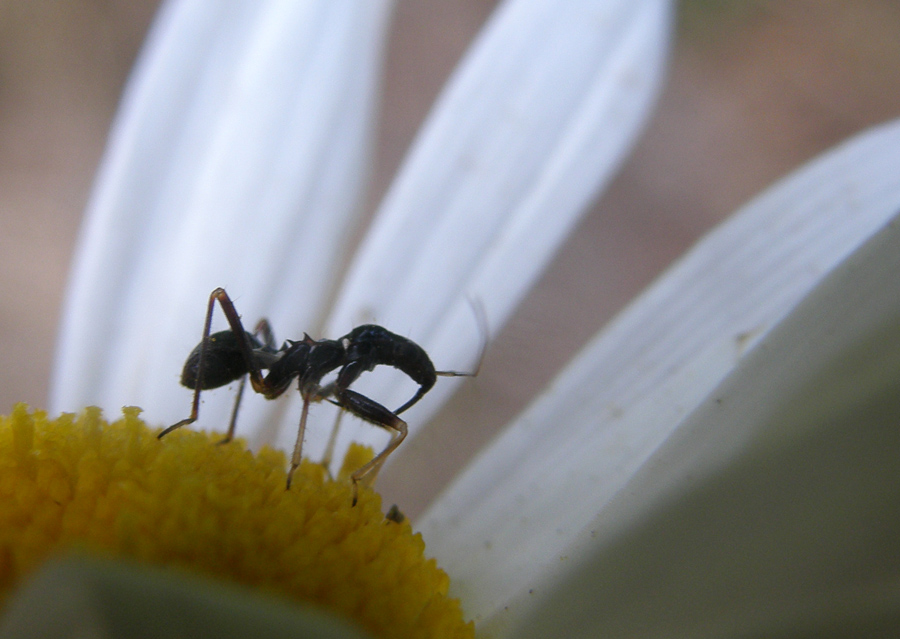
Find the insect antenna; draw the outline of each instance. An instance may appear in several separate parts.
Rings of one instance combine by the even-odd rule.
[[[486,352],[489,340],[489,331],[486,313],[484,306],[480,299],[467,298],[476,320],[481,338],[481,344],[477,364],[474,371],[455,371],[451,370],[443,371],[435,371],[435,375],[447,377],[476,377],[480,371]]]

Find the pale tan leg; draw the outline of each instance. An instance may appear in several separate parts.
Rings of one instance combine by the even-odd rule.
[[[290,469],[288,473],[286,489],[289,490],[291,485],[293,474],[299,466],[301,461],[303,441],[304,437],[306,424],[309,408],[310,400],[307,395],[303,395],[303,406],[298,430],[298,434],[292,457]]]
[[[228,430],[225,438],[218,443],[218,445],[226,444],[232,441],[236,427],[237,418],[238,412],[247,380],[247,376],[241,377],[241,379],[235,400]]]
[[[351,475],[353,495],[352,505],[355,506],[358,498],[358,484],[365,479],[367,484],[373,481],[388,456],[400,445],[407,435],[407,423],[400,418],[396,418],[398,423],[390,426],[384,425],[385,428],[389,428],[395,431],[390,442],[385,449],[366,464]]]
[[[340,409],[334,423],[324,454],[320,463],[325,469],[327,473],[331,476],[329,468],[331,464],[338,434],[344,411]]]

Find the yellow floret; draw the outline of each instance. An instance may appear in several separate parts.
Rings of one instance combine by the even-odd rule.
[[[4,598],[49,556],[67,548],[84,548],[158,565],[176,565],[308,602],[356,621],[377,637],[472,637],[474,625],[464,623],[458,602],[447,597],[448,577],[425,554],[421,535],[413,534],[409,524],[384,519],[379,494],[361,486],[357,506],[351,507],[351,486],[346,480],[330,481],[321,466],[305,461],[296,472],[291,490],[287,492],[284,454],[265,448],[254,456],[238,441],[218,447],[219,436],[182,428],[159,441],[138,416],[139,409],[123,409],[124,417],[109,425],[93,407],[77,418],[69,414],[53,420],[20,404],[9,417],[0,417],[0,598]]]

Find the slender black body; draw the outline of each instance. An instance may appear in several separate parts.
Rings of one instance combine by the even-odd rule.
[[[161,432],[159,438],[180,427],[195,422],[198,417],[200,392],[241,380],[227,435],[223,443],[230,441],[235,431],[237,414],[247,375],[254,390],[269,399],[277,398],[286,391],[296,377],[303,402],[299,430],[287,482],[289,488],[294,470],[299,466],[306,420],[310,402],[328,400],[362,419],[393,432],[392,440],[385,449],[352,475],[355,505],[357,483],[365,478],[374,476],[390,453],[397,448],[407,434],[407,425],[398,415],[412,406],[433,387],[438,376],[475,376],[477,372],[436,371],[427,353],[416,343],[377,325],[361,325],[337,340],[314,340],[307,335],[300,341],[286,340],[279,350],[274,347],[274,337],[267,321],[261,319],[253,333],[245,331],[234,306],[224,289],[217,288],[210,295],[202,341],[188,356],[182,373],[181,384],[194,390],[191,415]],[[349,388],[364,372],[373,370],[378,364],[398,368],[420,386],[408,401],[394,411]],[[231,329],[210,335],[211,320],[216,300],[220,303]],[[335,382],[322,386],[322,378],[337,370]]]

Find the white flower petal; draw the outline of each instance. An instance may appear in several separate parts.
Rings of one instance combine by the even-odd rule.
[[[652,457],[575,543],[560,572],[569,572],[560,585],[522,603],[530,612],[512,634],[518,637],[598,637],[896,636],[900,631],[900,562],[897,551],[900,534],[900,301],[896,281],[900,268],[900,215],[892,223],[843,263],[770,334]],[[574,618],[578,624],[560,632]]]
[[[322,321],[324,300],[334,293],[335,277],[346,258],[341,249],[354,217],[364,181],[376,83],[390,4],[386,2],[278,1],[226,3],[186,0],[164,5],[124,99],[87,215],[65,312],[51,409],[70,410],[93,403],[115,412],[123,403],[147,406],[149,420],[165,423],[185,417],[191,394],[179,386],[178,377],[186,354],[199,342],[207,296],[215,286],[225,286],[236,297],[240,311],[254,323],[265,310],[277,328],[295,336]],[[231,399],[223,393],[204,404],[204,414],[214,422],[226,416]]]
[[[631,146],[658,91],[667,50],[670,4],[662,0],[600,0],[561,2],[508,1],[499,8],[454,75],[408,156],[353,264],[328,325],[335,335],[365,321],[375,321],[416,340],[425,347],[439,369],[471,370],[484,337],[470,303],[483,304],[491,331],[498,330],[537,278],[600,188],[609,180]],[[411,394],[410,387],[390,387],[396,376],[374,381],[361,379],[360,388],[392,406],[401,403]],[[440,384],[409,413],[412,431],[447,398],[454,384]],[[353,438],[374,442],[380,435],[356,431]]]
[[[490,617],[555,569],[558,559],[678,425],[734,367],[748,346],[774,326],[822,277],[885,223],[900,205],[900,121],[867,132],[823,156],[766,192],[705,238],[594,339],[542,397],[484,452],[436,502],[419,524],[431,551],[454,576],[454,586],[468,614],[482,620]]]

